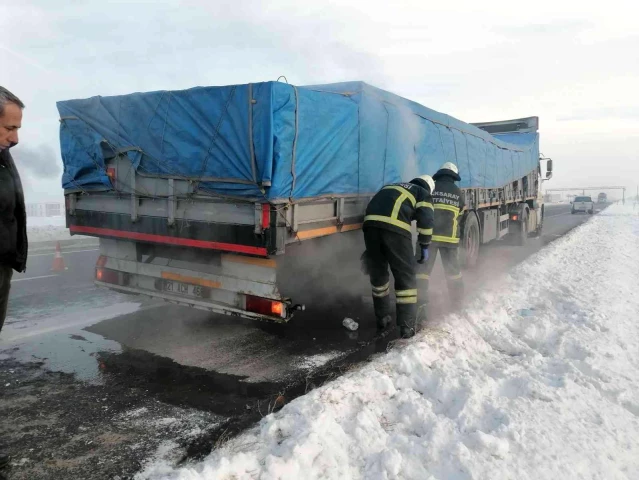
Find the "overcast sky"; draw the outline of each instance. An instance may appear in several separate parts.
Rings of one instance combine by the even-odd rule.
[[[609,184],[624,185],[634,191],[639,182],[639,32],[635,2],[600,1],[466,2],[397,1],[393,2],[346,1],[339,7],[318,2],[161,0],[134,2],[26,0],[0,0],[0,82],[26,102],[20,145],[12,150],[23,174],[29,202],[61,199],[57,100],[143,91],[275,80],[282,75],[296,85],[362,80],[468,122],[498,120],[536,115],[540,117],[541,151],[555,160],[555,176],[546,188]]]

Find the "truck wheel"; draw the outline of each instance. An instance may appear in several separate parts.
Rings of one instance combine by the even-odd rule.
[[[539,237],[541,236],[543,231],[544,213],[544,208],[542,205],[541,214],[541,218],[538,222],[538,224],[537,229],[533,232],[532,232],[530,236],[533,237]]]
[[[479,257],[480,239],[480,234],[479,225],[475,213],[471,211],[467,217],[464,226],[463,234],[461,240],[462,247],[461,252],[462,256],[461,261],[461,265],[465,268],[472,268],[476,266]]]
[[[528,239],[528,234],[527,213],[525,213],[520,217],[520,221],[515,233],[515,241],[517,246],[526,246]]]

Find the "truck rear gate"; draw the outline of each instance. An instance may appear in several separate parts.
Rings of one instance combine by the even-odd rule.
[[[306,242],[290,245],[287,255],[264,258],[198,249],[134,242],[127,240],[100,239],[100,255],[96,265],[96,284],[127,293],[144,295],[195,308],[261,320],[288,322],[295,312],[306,308],[298,301],[309,301],[316,297],[329,301],[365,294],[368,288],[358,292],[358,282],[361,278],[359,259],[361,247],[361,234],[355,230],[335,236],[319,238],[313,242]]]
[[[129,293],[146,295],[167,300],[174,303],[217,312],[257,319],[264,318],[278,322],[287,321],[294,311],[294,306],[278,290],[276,283],[276,260],[208,251],[199,251],[191,249],[184,251],[184,247],[162,247],[127,241],[102,238],[100,242],[100,256],[96,265],[96,284]]]
[[[361,229],[367,198],[318,199],[290,206],[225,200],[194,194],[190,182],[182,180],[152,178],[139,175],[126,157],[117,156],[106,163],[114,190],[94,192],[89,194],[67,193],[67,223],[72,233],[100,237],[100,257],[96,266],[96,284],[130,294],[141,294],[179,304],[220,313],[285,323],[304,305],[296,305],[278,290],[277,265],[293,273],[295,267],[288,259],[282,262],[287,246],[311,239]]]

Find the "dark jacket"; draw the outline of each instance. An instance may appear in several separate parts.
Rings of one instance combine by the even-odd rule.
[[[437,172],[433,177],[435,181],[435,188],[432,196],[435,215],[435,219],[432,242],[444,247],[458,247],[460,236],[459,220],[465,205],[463,195],[461,189],[454,183],[461,180],[458,174],[450,170],[442,169]]]
[[[26,222],[26,211],[23,190],[19,174],[8,149],[0,152],[0,188],[3,192],[0,196],[0,265],[10,267],[19,272],[25,271],[27,258],[28,246]]]
[[[413,182],[388,185],[384,187],[372,198],[367,207],[363,228],[375,227],[395,232],[412,239],[411,223],[415,219],[417,223],[418,242],[425,245],[430,243],[433,232],[434,216],[432,201],[428,186],[423,180],[418,179]]]

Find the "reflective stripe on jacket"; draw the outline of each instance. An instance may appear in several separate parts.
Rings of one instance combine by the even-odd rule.
[[[447,246],[458,246],[460,239],[459,219],[463,212],[464,206],[464,201],[461,189],[455,185],[454,180],[448,176],[442,176],[435,181],[435,188],[432,196],[435,216],[434,228],[432,241]]]
[[[418,240],[419,244],[429,244],[433,235],[434,215],[432,200],[426,189],[411,183],[402,183],[385,186],[372,198],[366,210],[366,215],[364,221],[364,229],[372,226],[389,230],[403,235],[412,238],[411,223],[414,219],[417,223]]]

